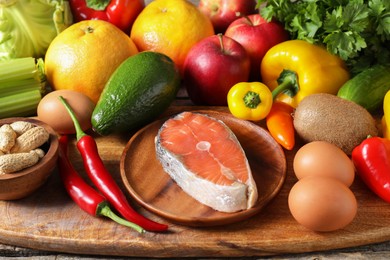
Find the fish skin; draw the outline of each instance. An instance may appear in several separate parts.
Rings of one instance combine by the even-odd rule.
[[[201,177],[194,173],[183,164],[181,156],[173,153],[163,146],[160,134],[166,128],[166,122],[159,130],[155,140],[156,155],[164,170],[178,185],[184,191],[189,195],[201,203],[221,212],[225,212],[230,213],[248,209],[254,206],[257,200],[257,189],[248,162],[245,156],[245,163],[248,174],[248,180],[244,183],[235,178],[237,176],[229,176],[234,173],[230,173],[228,168],[221,171],[227,171],[228,178],[233,180],[231,185],[220,185]],[[239,147],[244,155],[246,155],[233,132],[220,120],[205,115],[199,114],[205,116],[212,120],[215,120],[223,125],[225,130],[229,132],[229,138],[235,142]],[[177,120],[188,115],[188,114],[193,112],[184,112],[175,116],[170,120]]]

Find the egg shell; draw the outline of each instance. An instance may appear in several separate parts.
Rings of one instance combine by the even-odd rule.
[[[352,191],[345,185],[336,179],[326,177],[316,176],[314,177],[307,177],[300,180],[294,185],[290,191],[288,198],[288,203],[290,211],[293,216],[298,223],[307,228],[314,231],[325,232],[334,231],[345,227],[352,222],[356,215],[358,206],[357,201]]]
[[[70,116],[65,107],[60,100],[59,96],[64,97],[71,107],[75,114],[83,130],[85,131],[91,128],[91,116],[95,105],[90,98],[83,93],[71,90],[55,90],[45,95],[39,103],[37,109],[37,115],[38,119],[48,124],[59,134],[75,134],[75,129],[74,124]]]
[[[313,141],[302,146],[297,152],[294,157],[293,164],[294,173],[298,179],[310,176],[321,176],[334,178],[339,180],[349,187],[353,183],[355,176],[355,169],[352,161],[345,152],[335,145],[325,141]]]

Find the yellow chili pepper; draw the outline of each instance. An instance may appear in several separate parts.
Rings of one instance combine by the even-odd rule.
[[[303,40],[288,40],[274,46],[267,52],[262,61],[261,66],[261,72],[262,82],[270,88],[273,94],[274,99],[284,102],[295,108],[303,98],[311,94],[318,93],[322,93],[337,94],[338,90],[350,77],[349,73],[342,59],[337,56],[330,53],[325,49],[317,45],[312,44]]]
[[[267,116],[271,109],[273,103],[272,94],[270,90],[267,86],[262,83],[258,82],[241,82],[236,84],[229,90],[227,98],[228,106],[229,110],[235,117],[246,120],[255,121],[259,121],[263,119]]]
[[[383,110],[384,114],[382,119],[383,137],[390,139],[390,90],[386,92],[383,103]]]

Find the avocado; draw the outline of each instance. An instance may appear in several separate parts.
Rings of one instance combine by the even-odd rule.
[[[127,132],[143,126],[155,119],[165,111],[174,100],[179,89],[181,81],[178,69],[174,62],[167,56],[161,53],[150,51],[144,51],[127,58],[114,72],[106,84],[96,105],[92,114],[91,121],[93,130],[100,135],[108,135],[112,133],[116,133]]]

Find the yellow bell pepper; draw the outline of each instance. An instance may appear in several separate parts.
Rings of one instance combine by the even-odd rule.
[[[259,121],[263,119],[267,116],[271,109],[273,102],[272,94],[270,90],[267,86],[262,83],[258,82],[241,82],[236,84],[229,90],[227,98],[228,107],[233,116],[241,119],[253,121]]]
[[[273,94],[274,99],[284,102],[295,108],[303,98],[311,94],[318,93],[322,93],[337,94],[338,90],[350,77],[349,73],[342,59],[335,55],[330,54],[327,50],[317,45],[312,44],[303,40],[288,40],[272,47],[265,55],[261,64],[261,74],[262,82],[269,87]]]
[[[384,114],[382,118],[382,121],[383,137],[390,139],[390,90],[386,92],[383,103],[383,110]]]

